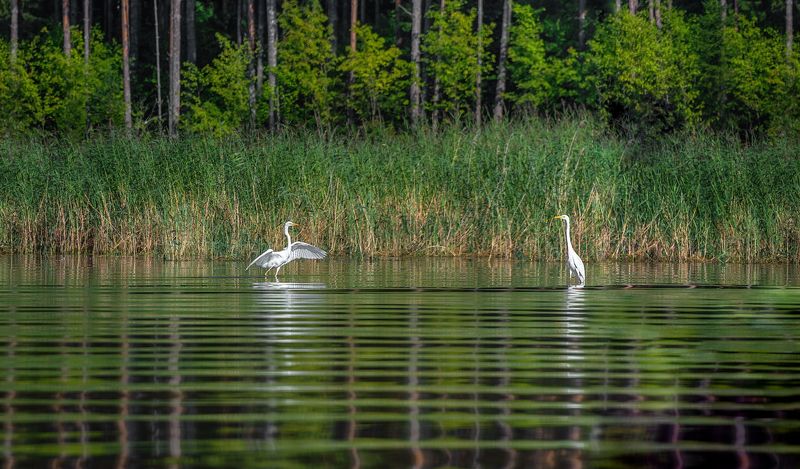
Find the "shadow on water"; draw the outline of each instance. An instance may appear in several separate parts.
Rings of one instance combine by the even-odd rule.
[[[239,263],[160,263],[106,259],[92,261],[15,259],[0,262],[0,336],[3,467],[263,467],[265,460],[276,467],[696,467],[797,467],[800,463],[800,329],[796,328],[800,295],[796,274],[782,266],[741,268],[738,274],[709,268],[594,266],[588,287],[565,287],[563,267],[556,265],[446,261],[302,264],[286,276],[291,282],[261,282],[243,275]]]

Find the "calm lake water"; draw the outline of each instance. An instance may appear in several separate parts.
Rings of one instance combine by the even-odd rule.
[[[4,467],[600,467],[800,467],[800,270],[795,266],[588,264],[586,289],[564,288],[567,273],[560,264],[479,260],[330,261],[292,265],[283,270],[280,283],[268,282],[241,262],[169,262],[112,258],[0,257],[0,389]]]

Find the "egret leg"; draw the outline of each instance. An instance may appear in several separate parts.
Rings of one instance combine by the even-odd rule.
[[[278,273],[281,267],[282,266],[278,266],[275,272],[275,280],[278,281]]]

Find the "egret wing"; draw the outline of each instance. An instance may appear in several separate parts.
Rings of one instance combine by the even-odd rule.
[[[303,242],[294,242],[291,246],[290,260],[301,259],[323,259],[328,255],[325,251],[313,245]]]
[[[246,270],[250,268],[252,265],[256,264],[261,267],[264,267],[266,263],[270,261],[275,254],[272,249],[269,249],[263,253],[255,259],[247,266]]]

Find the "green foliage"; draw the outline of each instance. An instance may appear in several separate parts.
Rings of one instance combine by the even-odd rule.
[[[278,21],[282,36],[278,43],[277,77],[278,85],[277,93],[281,116],[288,123],[298,125],[313,122],[320,124],[331,121],[333,103],[336,96],[334,88],[337,84],[334,73],[337,65],[337,60],[331,48],[332,30],[317,0],[313,0],[300,6],[297,0],[287,0],[283,5]]]
[[[221,136],[233,133],[243,128],[250,119],[248,66],[252,58],[246,43],[237,46],[219,34],[217,38],[222,51],[212,62],[201,69],[190,63],[184,64],[184,79],[183,98],[187,112],[181,124],[194,133],[209,133],[217,136]]]
[[[771,29],[761,29],[745,18],[739,18],[737,27],[728,26],[723,29],[722,44],[722,51],[717,82],[723,94],[720,105],[721,120],[724,125],[739,129],[747,128],[754,125],[775,130],[782,126],[788,116],[794,117],[793,121],[797,124],[798,110],[797,67],[792,67],[785,54],[785,38]],[[797,55],[793,57],[796,66]]]
[[[387,46],[387,41],[373,32],[369,25],[358,25],[356,30],[357,38],[357,51],[350,51],[339,67],[342,72],[353,74],[354,81],[349,86],[348,106],[355,111],[361,120],[367,120],[385,116],[402,116],[408,103],[406,95],[413,69],[411,64],[401,58],[402,53],[395,45]]]
[[[471,112],[475,94],[475,82],[478,69],[478,53],[482,58],[481,72],[485,75],[490,71],[493,63],[493,55],[489,52],[494,24],[484,24],[481,31],[481,51],[478,50],[479,39],[475,28],[476,12],[473,8],[467,13],[462,12],[464,0],[454,0],[446,3],[444,11],[433,10],[429,14],[432,21],[430,29],[423,38],[422,45],[424,60],[433,76],[437,79],[441,90],[442,98],[440,102],[431,104],[431,109],[438,109],[455,116],[465,112]]]
[[[540,105],[550,97],[551,85],[548,79],[549,66],[545,56],[545,46],[542,36],[542,28],[535,10],[529,5],[513,3],[513,21],[510,31],[508,55],[509,61],[508,65],[511,81],[515,84],[517,91],[509,94],[509,98],[518,104],[529,104],[535,107]]]
[[[37,110],[30,115],[35,116],[31,124],[38,124],[49,130],[55,130],[65,134],[81,135],[85,130],[87,125],[92,126],[118,125],[122,122],[123,106],[121,75],[121,54],[118,46],[105,44],[102,39],[102,32],[96,29],[92,33],[90,46],[92,51],[88,65],[84,63],[82,34],[74,27],[72,33],[73,42],[70,57],[64,56],[61,41],[44,32],[29,42],[21,45],[19,59],[36,91],[37,99],[31,98],[30,85],[26,85],[26,95],[32,99],[20,105]]]
[[[663,20],[664,25],[661,31],[643,15],[636,16],[621,12],[599,26],[594,39],[590,41],[587,62],[589,70],[589,81],[596,91],[600,108],[615,118],[621,118],[639,133],[644,131],[654,135],[666,130],[673,129],[697,122],[699,110],[698,94],[695,84],[699,76],[698,55],[680,41],[690,34],[690,28],[679,11],[666,11]]]
[[[9,44],[0,39],[0,132],[7,133],[21,132],[33,126],[41,123],[42,117],[40,113],[41,105],[36,86],[25,68],[19,60],[11,62]]]

